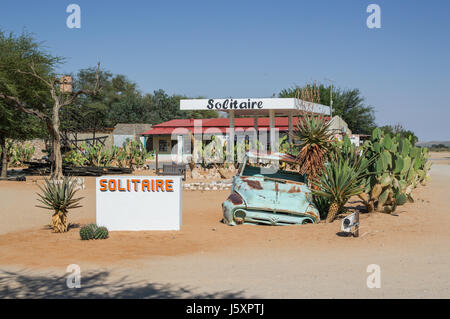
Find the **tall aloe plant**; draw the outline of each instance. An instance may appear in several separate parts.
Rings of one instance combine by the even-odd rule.
[[[42,193],[37,194],[40,198],[37,200],[44,205],[35,205],[38,207],[54,211],[52,215],[51,227],[53,231],[58,233],[67,232],[69,224],[67,220],[67,215],[69,210],[81,207],[79,201],[83,198],[73,198],[76,192],[75,185],[72,178],[65,176],[63,180],[51,180],[45,179],[45,184],[42,188],[39,184],[39,187]]]
[[[325,118],[305,113],[302,119],[298,123],[297,127],[294,132],[293,138],[300,147],[300,151],[297,156],[297,160],[300,165],[300,174],[306,174],[310,180],[314,179],[324,167],[325,161],[325,156],[330,146],[330,142],[332,138],[329,128],[329,122],[327,122]]]

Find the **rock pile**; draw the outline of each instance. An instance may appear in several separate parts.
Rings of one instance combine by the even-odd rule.
[[[202,182],[198,182],[184,183],[183,185],[183,189],[185,190],[189,190],[193,191],[197,190],[206,191],[229,190],[231,189],[232,184],[231,180],[220,180],[222,181]]]
[[[212,168],[208,169],[202,168],[194,168],[191,172],[191,178],[194,179],[204,179],[208,180],[213,179],[219,179],[223,178],[228,179],[235,175],[237,170],[232,166],[228,168]]]

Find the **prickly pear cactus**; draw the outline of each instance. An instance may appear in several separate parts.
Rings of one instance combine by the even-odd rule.
[[[411,192],[418,184],[425,184],[429,179],[428,171],[431,165],[428,161],[428,150],[414,146],[408,138],[401,137],[399,133],[392,137],[376,127],[372,133],[371,139],[364,144],[363,148],[369,158],[377,158],[368,169],[368,176],[366,182],[365,192],[359,196],[363,201],[369,212],[376,208],[380,211],[389,212],[393,212],[398,205],[403,205],[408,201],[412,202],[413,198]]]
[[[109,234],[108,229],[105,227],[98,227],[95,232],[94,234],[94,238],[97,239],[104,239],[108,238]]]

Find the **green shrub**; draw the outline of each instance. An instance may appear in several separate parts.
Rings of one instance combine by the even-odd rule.
[[[131,141],[128,138],[123,147],[113,146],[109,151],[103,146],[99,144],[88,146],[85,142],[81,146],[82,152],[75,150],[71,150],[64,155],[64,163],[71,164],[77,166],[90,166],[105,167],[109,166],[124,167],[142,166],[151,155],[145,148],[140,141]]]
[[[140,141],[136,141],[128,139],[127,139],[123,147],[123,152],[125,153],[125,157],[128,167],[138,166],[142,166],[150,155],[146,150],[142,143]]]
[[[8,139],[6,142],[7,157],[8,165],[14,167],[23,166],[25,162],[29,162],[32,158],[35,152],[35,147],[30,145],[29,143],[23,144],[16,143],[12,140]],[[1,155],[1,149],[0,152]]]
[[[63,156],[64,163],[72,165],[79,167],[85,165],[85,164],[87,161],[86,157],[78,151],[76,150],[72,150],[64,154],[64,158]]]

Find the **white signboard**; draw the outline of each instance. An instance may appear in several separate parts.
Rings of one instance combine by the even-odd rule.
[[[293,98],[236,98],[218,99],[213,98],[209,99],[186,99],[180,100],[180,110],[217,110],[221,111],[238,110],[263,110],[261,109],[270,110],[270,109],[277,110],[294,110],[302,108],[303,103],[309,104],[310,111],[325,114],[330,114],[330,108],[324,105],[301,101],[301,100]]]
[[[106,226],[109,230],[118,231],[159,230],[179,230],[182,222],[181,199],[182,189],[181,176],[103,176],[96,179],[96,212],[97,224],[100,226]]]

